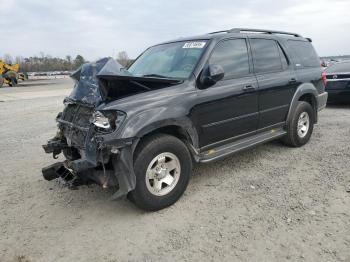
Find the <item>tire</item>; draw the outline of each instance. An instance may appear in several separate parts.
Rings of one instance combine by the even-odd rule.
[[[182,141],[175,137],[163,134],[159,134],[148,137],[146,137],[137,148],[134,155],[134,170],[136,177],[136,188],[128,194],[128,198],[140,208],[147,211],[156,211],[167,207],[175,203],[182,195],[186,189],[192,172],[192,159],[189,150]],[[153,175],[154,179],[150,179]],[[158,174],[156,170],[160,172]],[[172,176],[172,179],[168,176]]]
[[[9,81],[9,86],[12,87],[16,86],[16,80],[13,78],[12,77]]]
[[[303,101],[299,101],[293,114],[291,118],[287,124],[287,134],[282,140],[285,145],[292,147],[300,147],[306,144],[309,140],[312,134],[315,121],[315,116],[313,108],[309,103]],[[306,123],[308,118],[308,127],[302,123]]]

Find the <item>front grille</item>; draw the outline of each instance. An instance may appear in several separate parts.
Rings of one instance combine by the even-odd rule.
[[[350,74],[330,74],[325,77],[328,79],[350,79]]]
[[[78,105],[72,104],[68,104],[70,105],[67,105],[63,112],[62,119],[68,122],[72,122],[73,121],[73,117],[74,117],[78,108]]]
[[[90,118],[92,117],[94,110],[93,108],[80,105],[76,104],[71,104],[67,105],[63,112],[62,118],[64,121],[69,122],[81,127],[88,128],[89,128],[90,124]]]
[[[91,128],[90,119],[93,114],[94,110],[92,107],[88,107],[77,104],[68,104],[64,110],[61,119],[57,119],[61,124],[61,129],[63,133],[67,140],[67,143],[71,146],[79,148],[85,148],[85,142],[87,138],[89,131],[90,126]]]
[[[85,143],[88,133],[89,132],[77,130],[70,130],[69,136],[70,134],[71,143],[73,146],[77,146],[79,148],[85,148]]]
[[[85,127],[90,127],[90,120],[94,112],[92,108],[84,107],[80,106],[78,110],[78,117],[75,118],[75,123],[80,126]]]

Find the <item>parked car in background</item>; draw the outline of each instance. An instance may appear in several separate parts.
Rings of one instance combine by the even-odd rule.
[[[325,69],[326,76],[327,82],[326,89],[329,95],[328,102],[335,103],[350,103],[350,61],[342,61],[344,62],[339,62],[332,65]]]

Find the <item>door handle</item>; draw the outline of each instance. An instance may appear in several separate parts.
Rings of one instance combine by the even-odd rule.
[[[250,91],[255,90],[255,87],[252,85],[247,85],[243,87],[242,90],[245,91]]]
[[[297,81],[297,79],[295,78],[291,78],[289,81],[290,84],[296,83]]]

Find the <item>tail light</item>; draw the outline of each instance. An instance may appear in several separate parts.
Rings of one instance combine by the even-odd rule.
[[[325,86],[327,85],[327,80],[326,73],[324,72],[322,72],[322,80]]]

